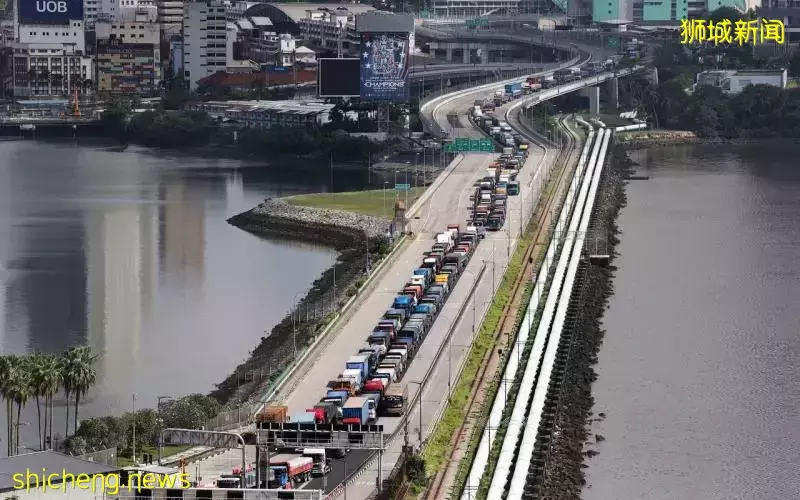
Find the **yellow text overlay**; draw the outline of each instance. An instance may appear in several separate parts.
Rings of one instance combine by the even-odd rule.
[[[76,475],[69,473],[64,469],[60,472],[48,472],[44,467],[40,473],[28,470],[24,473],[17,473],[12,476],[15,489],[28,491],[40,489],[44,492],[60,490],[64,492],[69,488],[84,490],[90,490],[94,493],[106,492],[112,495],[117,495],[122,488],[128,491],[157,488],[173,489],[178,488],[190,488],[191,484],[186,473],[175,475],[162,475],[151,473],[130,473],[128,477],[127,486],[121,486],[119,474],[80,474]]]
[[[714,45],[725,44],[737,44],[741,46],[748,44],[761,44],[772,41],[778,44],[785,44],[785,27],[783,22],[779,20],[770,20],[763,18],[759,21],[755,20],[739,20],[733,21],[726,19],[715,22],[701,19],[681,20],[681,44],[692,44],[713,43]]]

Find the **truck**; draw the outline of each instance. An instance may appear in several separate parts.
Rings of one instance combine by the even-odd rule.
[[[381,406],[383,415],[390,416],[401,416],[404,414],[406,407],[406,391],[398,384],[392,384],[385,390]]]
[[[286,422],[288,414],[288,406],[274,406],[266,405],[256,414],[255,419],[256,423],[268,423],[266,422],[281,423]]]
[[[316,423],[316,413],[312,411],[305,411],[303,412],[296,412],[291,415],[290,423]]]
[[[505,84],[505,94],[511,96],[513,96],[514,92],[517,91],[522,92],[521,82],[507,84]]]
[[[363,425],[368,423],[369,419],[369,402],[368,398],[359,396],[351,398],[346,402],[343,408],[343,413],[342,424],[359,424]]]
[[[318,402],[313,408],[306,410],[314,412],[318,423],[325,424],[336,422],[341,416],[341,408],[335,404],[330,402]]]
[[[341,407],[346,401],[350,395],[349,391],[335,390],[330,390],[326,392],[326,396],[324,399],[325,402],[334,402],[338,401]]]
[[[362,375],[361,370],[357,369],[345,369],[342,374],[342,378],[351,379],[356,392],[360,391],[364,381],[366,377]]]
[[[311,479],[311,473],[314,467],[313,458],[300,455],[278,455],[273,457],[269,458],[269,489],[293,489],[297,486],[306,482]]]
[[[301,453],[304,457],[308,457],[312,459],[312,468],[311,472],[312,476],[323,476],[327,474],[331,471],[331,460],[326,455],[326,450],[323,448],[304,448]]]
[[[370,372],[372,367],[370,365],[369,356],[365,355],[357,355],[355,356],[351,356],[346,363],[347,370],[353,370],[351,369],[359,370],[361,374],[361,380],[366,380]]]

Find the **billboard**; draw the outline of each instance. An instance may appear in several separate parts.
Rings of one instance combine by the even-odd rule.
[[[407,101],[409,96],[408,85],[409,33],[361,33],[361,86],[360,93],[362,99],[401,102]]]
[[[69,24],[69,20],[83,20],[83,0],[19,0],[18,4],[19,12],[19,22],[22,24],[36,24],[59,25]]]
[[[357,58],[322,58],[318,60],[317,82],[317,86],[319,97],[360,97],[360,60]]]

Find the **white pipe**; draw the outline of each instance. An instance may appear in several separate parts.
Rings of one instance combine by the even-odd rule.
[[[571,253],[567,275],[561,295],[549,342],[542,363],[541,371],[528,415],[526,428],[520,445],[519,452],[508,494],[511,499],[522,498],[535,445],[557,352],[564,325],[584,242],[604,164],[607,148],[611,135],[610,131],[603,136],[601,151],[594,166],[589,192],[585,196],[582,188],[581,197],[582,213],[580,217],[580,224],[573,236],[576,240]]]
[[[574,232],[579,220],[582,207],[580,203],[583,192],[588,189],[588,183],[582,183],[581,194],[570,221],[571,230],[567,232],[564,244],[561,251],[551,286],[539,324],[515,403],[508,425],[489,490],[487,498],[492,499],[499,499],[504,497],[504,492],[513,461],[514,452],[524,424],[529,424],[525,419],[529,397],[534,385],[540,359],[544,350],[547,335],[557,303],[560,287],[566,273],[571,247],[574,241]],[[590,167],[595,163],[605,133],[602,129],[597,137],[589,163]]]
[[[550,241],[543,264],[538,271],[534,284],[534,289],[525,314],[513,349],[510,354],[508,362],[503,374],[503,381],[515,380],[518,369],[521,355],[528,338],[535,314],[539,306],[546,282],[549,269],[555,257],[560,241],[554,236]],[[505,390],[498,390],[491,408],[487,424],[484,428],[467,480],[466,486],[461,496],[461,500],[471,500],[473,496],[472,490],[478,487],[481,479],[485,472],[490,452],[492,430],[498,428],[507,400],[507,394]],[[594,136],[594,132],[590,131],[584,146],[576,171],[575,176],[579,176],[587,160]],[[571,206],[570,202],[565,204],[561,211],[560,218],[566,218]]]

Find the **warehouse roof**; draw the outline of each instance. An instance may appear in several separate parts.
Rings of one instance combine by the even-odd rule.
[[[20,473],[24,474],[28,471],[41,471],[43,468],[47,470],[60,473],[62,469],[73,475],[86,474],[90,475],[118,473],[120,468],[88,461],[77,457],[50,451],[38,452],[14,456],[0,459],[0,492],[6,492],[14,490],[19,484],[14,481],[13,476]],[[54,485],[60,481],[53,480]]]

